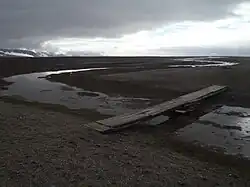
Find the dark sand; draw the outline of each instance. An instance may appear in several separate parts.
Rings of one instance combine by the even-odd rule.
[[[79,87],[83,87],[87,90],[117,95],[146,97],[159,100],[167,100],[192,91],[214,84],[228,85],[231,89],[220,96],[207,100],[196,106],[196,110],[188,116],[177,116],[163,125],[155,128],[138,126],[115,134],[103,135],[84,127],[86,122],[84,115],[78,116],[47,110],[37,103],[32,105],[20,104],[11,99],[0,102],[0,131],[2,139],[0,143],[0,178],[1,186],[147,186],[250,186],[249,170],[247,166],[248,162],[241,162],[208,153],[198,149],[190,149],[176,142],[171,141],[171,133],[180,128],[192,123],[202,115],[224,104],[250,107],[250,81],[248,77],[250,66],[248,58],[230,58],[231,62],[236,60],[242,64],[229,68],[190,68],[166,69],[168,64],[172,64],[172,60],[167,58],[137,58],[127,59],[98,58],[94,59],[86,58],[60,59],[0,59],[0,75],[4,77],[16,74],[57,69],[96,67],[117,67],[114,69],[106,70],[101,73],[96,72],[74,73],[70,76],[68,74],[54,75],[47,79],[54,81],[58,81]],[[23,67],[26,62],[27,68]],[[112,60],[115,64],[111,64]]]

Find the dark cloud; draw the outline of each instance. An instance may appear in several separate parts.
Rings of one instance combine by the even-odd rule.
[[[222,18],[230,14],[233,7],[243,1],[239,0],[0,0],[0,23],[1,27],[0,42],[0,47],[20,47],[31,45],[35,45],[42,41],[56,37],[69,37],[100,36],[113,37],[127,33],[136,31],[147,28],[147,29],[159,26],[165,23],[186,20],[214,20]]]

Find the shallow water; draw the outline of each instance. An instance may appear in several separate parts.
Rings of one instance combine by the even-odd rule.
[[[199,143],[200,145],[209,146],[217,148],[222,151],[226,154],[233,155],[238,155],[248,159],[250,159],[250,109],[246,108],[224,106],[216,110],[203,116],[196,122],[181,129],[176,133],[178,138],[182,141],[188,142]]]
[[[0,96],[14,96],[29,101],[34,101],[42,103],[59,104],[67,107],[71,109],[89,109],[94,110],[102,114],[109,115],[116,115],[121,114],[127,112],[132,112],[140,108],[145,108],[150,104],[150,100],[146,98],[128,98],[119,96],[115,97],[111,97],[103,93],[98,92],[94,92],[70,86],[62,83],[53,82],[47,81],[44,77],[49,75],[56,74],[73,72],[88,71],[100,71],[106,68],[92,68],[88,69],[65,70],[34,73],[19,75],[14,76],[3,79],[9,82],[13,82],[13,84],[9,85],[6,90],[0,91]]]
[[[189,68],[202,67],[222,67],[233,66],[238,65],[238,63],[228,62],[220,60],[213,60],[215,59],[219,59],[222,57],[198,57],[194,58],[184,58],[174,59],[177,61],[188,62],[192,62],[192,64],[189,64],[173,65],[168,66],[172,68],[185,67]],[[203,64],[193,64],[195,63],[205,63]]]

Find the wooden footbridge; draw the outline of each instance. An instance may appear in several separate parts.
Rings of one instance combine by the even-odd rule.
[[[135,124],[136,124],[136,122],[145,120],[156,117],[166,112],[174,110],[181,107],[193,104],[199,101],[215,95],[220,93],[226,90],[227,88],[226,86],[222,86],[215,85],[208,87],[195,92],[184,95],[172,100],[144,109],[134,113],[125,114],[97,121],[87,124],[85,125],[90,128],[98,131],[102,133],[107,133],[107,132],[120,130],[131,126]]]

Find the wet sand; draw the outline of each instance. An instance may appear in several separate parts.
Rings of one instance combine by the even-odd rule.
[[[28,185],[39,186],[123,186],[231,186],[249,186],[250,177],[248,168],[246,164],[208,154],[199,149],[187,149],[177,142],[172,141],[171,136],[173,132],[194,122],[201,116],[224,104],[231,105],[250,107],[250,81],[247,77],[250,71],[250,60],[246,58],[232,58],[228,60],[242,63],[237,66],[228,68],[222,67],[195,68],[166,68],[174,62],[170,58],[160,59],[150,59],[146,58],[132,59],[111,59],[119,65],[110,64],[110,62],[98,62],[91,64],[89,58],[83,63],[84,59],[79,58],[71,59],[45,60],[43,67],[41,59],[32,61],[34,65],[26,69],[18,68],[7,65],[10,61],[16,64],[23,64],[27,60],[18,60],[12,59],[0,60],[5,66],[5,70],[1,69],[3,77],[30,72],[56,69],[55,62],[65,69],[69,66],[73,68],[100,67],[100,66],[113,68],[99,72],[92,72],[52,75],[46,79],[63,83],[91,91],[100,92],[114,96],[120,95],[144,97],[159,101],[168,100],[213,84],[221,84],[230,86],[230,90],[220,96],[207,100],[196,106],[196,110],[188,115],[176,116],[163,125],[156,127],[137,126],[115,134],[102,135],[84,127],[84,123],[88,123],[83,114],[79,116],[46,110],[38,103],[31,106],[24,103],[18,105],[15,99],[3,99],[0,104],[1,132],[2,141],[0,146],[1,156],[1,173],[0,177],[3,185],[12,186]],[[11,68],[15,69],[13,74]],[[147,62],[144,66],[143,61]]]

